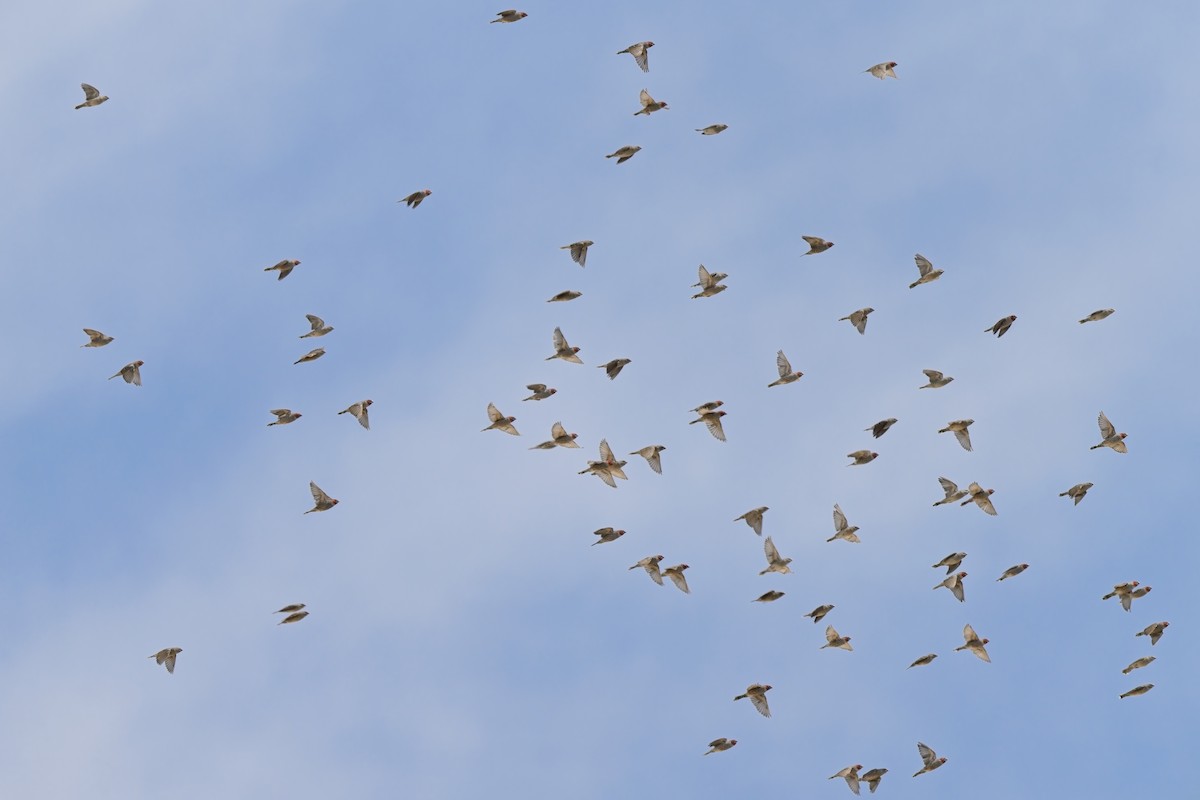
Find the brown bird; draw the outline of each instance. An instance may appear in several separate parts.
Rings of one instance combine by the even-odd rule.
[[[972,447],[968,428],[974,423],[974,419],[962,419],[949,422],[946,427],[939,430],[938,433],[953,432],[960,445],[967,451],[972,451]]]
[[[929,664],[938,657],[937,654],[929,653],[915,660],[907,669],[920,666],[924,666]]]
[[[803,235],[802,238],[809,244],[810,248],[807,252],[801,255],[807,256],[821,253],[833,247],[834,243],[818,237]]]
[[[514,23],[528,16],[525,12],[518,11],[514,9],[497,12],[497,19],[491,20],[490,23]]]
[[[161,665],[165,664],[168,673],[173,674],[177,655],[182,652],[182,648],[176,647],[162,649],[155,654],[148,657],[155,659],[157,664]]]
[[[315,503],[314,507],[303,514],[326,511],[337,505],[340,501],[332,498],[319,488],[315,483],[310,481],[310,491],[313,497]]]
[[[794,372],[790,363],[782,350],[777,353],[776,363],[779,375],[778,379],[768,385],[768,388],[780,385],[784,385],[798,381],[803,376],[803,372],[795,371]]]
[[[932,589],[936,590],[938,588],[948,588],[959,602],[965,602],[965,595],[962,581],[968,574],[964,570],[948,577]]]
[[[794,559],[790,558],[783,558],[774,544],[771,537],[767,536],[764,542],[764,551],[768,564],[767,568],[759,572],[760,576],[769,573],[789,574],[791,571],[788,565]]]
[[[725,411],[709,411],[701,414],[698,419],[690,421],[689,424],[695,424],[698,422],[704,422],[712,436],[720,441],[725,442],[726,438],[722,425],[721,418],[727,415]]]
[[[520,434],[512,424],[516,418],[515,416],[505,416],[496,408],[494,404],[489,403],[487,411],[491,424],[480,432],[485,432],[491,430],[499,430],[514,436]]]
[[[1144,695],[1154,687],[1154,684],[1145,684],[1136,687],[1120,695],[1120,698],[1123,699],[1127,697]]]
[[[431,189],[427,189],[417,191],[396,202],[403,202],[410,208],[416,208],[422,203],[424,199],[432,194]]]
[[[297,604],[289,604],[273,613],[282,613],[287,614],[296,612],[305,608],[307,604],[301,603]]]
[[[897,421],[897,418],[887,418],[876,423],[872,426],[864,430],[872,432],[875,439],[882,437]]]
[[[869,73],[883,81],[887,77],[898,78],[893,69],[898,65],[897,62],[891,61],[874,65],[863,72]]]
[[[818,623],[831,611],[836,607],[831,604],[826,604],[817,607],[803,616],[812,618],[814,624]]]
[[[547,302],[567,302],[578,298],[582,296],[582,292],[573,290],[565,290],[551,297]]]
[[[831,780],[838,778],[844,778],[852,792],[857,795],[860,794],[859,782],[860,780],[858,773],[864,766],[860,764],[856,764],[842,769],[828,779]]]
[[[294,364],[295,365],[312,362],[324,356],[326,352],[324,348],[315,348],[308,353],[300,357]]]
[[[947,758],[937,756],[936,752],[923,743],[918,742],[918,750],[923,762],[923,766],[913,777],[935,770],[947,762]]]
[[[1086,495],[1089,489],[1093,487],[1094,483],[1084,483],[1076,484],[1066,491],[1058,495],[1061,497],[1066,496],[1074,499],[1074,505],[1078,505]]]
[[[708,755],[717,752],[722,752],[730,749],[737,744],[737,739],[728,739],[723,737],[714,740],[708,744],[710,748],[704,755]]]
[[[625,358],[618,358],[610,361],[598,367],[605,370],[610,380],[614,380],[621,372],[626,365],[631,363],[631,359]]]
[[[369,413],[368,408],[374,403],[369,398],[355,403],[343,410],[338,412],[338,415],[345,414],[349,414],[355,418],[363,428],[369,430]]]
[[[1103,438],[1101,443],[1089,448],[1093,450],[1103,447],[1108,447],[1119,453],[1127,453],[1127,447],[1124,442],[1127,435],[1126,433],[1117,433],[1115,428],[1103,412],[1099,412],[1098,423],[1101,434]]]
[[[919,271],[919,279],[909,286],[910,289],[920,285],[926,284],[938,279],[943,274],[943,270],[939,269],[934,269],[932,263],[922,255],[916,254],[914,259]]]
[[[573,363],[584,364],[577,354],[581,348],[570,346],[562,333],[560,328],[556,327],[553,333],[552,338],[555,354],[543,360],[550,360],[559,359]]]
[[[80,347],[102,347],[112,342],[114,338],[106,335],[99,331],[93,329],[83,328],[83,332],[89,336],[89,342]]]
[[[878,787],[883,777],[889,770],[886,768],[875,768],[862,774],[861,780],[867,783],[871,793],[874,793]]]
[[[298,611],[287,616],[277,624],[280,625],[298,622],[309,615],[309,611]]]
[[[648,72],[648,49],[654,46],[654,42],[650,41],[646,41],[634,44],[623,50],[617,52],[618,55],[623,54],[630,54],[634,59],[640,69],[644,72]]]
[[[728,125],[717,123],[701,129],[695,129],[695,131],[707,136],[715,135],[719,134],[728,128]]]
[[[969,650],[978,658],[986,662],[990,663],[990,658],[984,646],[989,643],[990,639],[980,639],[969,624],[964,626],[963,633],[965,644],[954,649],[957,651]]]
[[[752,529],[757,535],[762,536],[763,515],[770,509],[766,506],[753,509],[734,519],[735,522],[744,520]]]
[[[937,563],[931,566],[934,568],[939,568],[943,566],[947,568],[947,576],[958,569],[967,556],[966,552],[956,552],[945,557]]]
[[[1157,659],[1153,656],[1140,658],[1130,663],[1127,667],[1122,670],[1122,674],[1128,674],[1134,670],[1146,667]]]
[[[643,568],[654,582],[661,586],[663,584],[661,571],[658,565],[665,556],[661,555],[648,556],[642,559],[628,569],[633,570],[639,568]]]
[[[283,425],[289,424],[300,418],[302,414],[298,412],[293,412],[289,409],[274,409],[269,412],[277,417],[276,421],[267,424],[268,426]]]
[[[109,378],[111,380],[117,377],[121,377],[126,383],[141,387],[142,385],[140,374],[140,366],[144,365],[144,361],[138,360],[122,367],[120,371]]]
[[[85,94],[85,102],[75,106],[76,110],[87,107],[95,107],[105,102],[110,98],[107,96],[101,96],[99,91],[94,87],[85,83],[81,83],[81,87]]]
[[[748,698],[761,715],[768,718],[771,716],[766,697],[766,692],[773,688],[771,685],[753,684],[748,686],[745,693],[737,696],[733,699],[736,701],[741,699]]]
[[[835,528],[835,534],[825,541],[830,542],[839,539],[845,540],[852,543],[858,543],[862,540],[856,535],[859,526],[849,526],[848,521],[846,517],[838,504],[835,504],[833,510],[833,520]]]
[[[670,579],[683,593],[691,593],[683,573],[690,567],[686,564],[679,564],[662,570],[662,575]]]
[[[990,515],[998,515],[990,499],[995,490],[991,489],[984,490],[978,483],[972,482],[968,488],[968,497],[959,504],[963,506],[973,502],[986,513]]]
[[[285,259],[270,267],[265,268],[264,271],[278,271],[278,280],[282,280],[292,273],[294,268],[301,263],[299,260],[290,259]]]
[[[1022,563],[1013,566],[1005,570],[997,580],[998,581],[1003,581],[1009,578],[1015,577],[1025,571],[1030,566],[1026,563]]]
[[[851,637],[845,636],[841,636],[831,625],[827,627],[825,634],[827,640],[827,644],[818,649],[837,648],[849,651],[853,651],[853,647],[849,644]]]
[[[668,109],[668,103],[657,101],[650,95],[646,89],[641,90],[639,99],[642,106],[641,110],[637,111],[634,115],[649,115],[659,110]]]
[[[642,148],[639,146],[623,146],[611,154],[604,156],[607,158],[618,158],[617,164],[623,163],[633,157]]]
[[[594,531],[594,534],[600,537],[597,541],[593,542],[591,546],[595,546],[599,544],[612,542],[617,540],[627,532],[622,529],[615,529],[611,527],[606,527]]]
[[[865,329],[868,319],[869,314],[875,311],[873,308],[867,307],[855,311],[845,317],[839,319],[839,321],[850,321],[852,325],[856,328],[861,335],[865,335]]]
[[[529,397],[522,399],[526,401],[531,400],[539,401],[546,399],[557,393],[557,389],[549,388],[544,384],[531,384],[526,386],[533,394]]]
[[[571,251],[570,255],[573,261],[583,267],[585,266],[588,250],[595,243],[590,240],[582,240],[559,248]]]
[[[1161,637],[1170,623],[1165,621],[1161,621],[1150,625],[1134,636],[1146,636],[1150,637],[1152,646],[1157,644],[1157,642]]]
[[[320,337],[332,332],[334,328],[325,324],[323,319],[311,314],[306,314],[306,319],[309,321],[311,329],[308,333],[302,335],[298,338],[309,338]]]
[[[1110,308],[1094,311],[1086,317],[1079,320],[1080,324],[1102,320],[1115,313],[1115,309]]]
[[[662,475],[661,452],[665,451],[666,447],[661,445],[651,445],[629,453],[631,455],[638,455],[644,458],[653,471]]]
[[[939,477],[939,481],[945,493],[945,497],[932,505],[936,506],[934,507],[952,502],[956,502],[967,496],[968,492],[964,490],[960,490],[955,483],[944,477]]]
[[[1016,314],[1003,318],[996,322],[993,326],[984,329],[984,332],[994,333],[998,338],[1003,336],[1011,327],[1017,318]]]
[[[568,433],[560,422],[556,422],[552,425],[551,434],[551,439],[547,441],[534,446],[528,449],[534,449],[549,450],[559,447],[574,449],[578,449],[579,445],[575,441],[578,435],[575,433]]]
[[[940,371],[926,369],[921,371],[926,375],[929,382],[917,388],[942,388],[954,380],[954,378],[945,376]]]
[[[878,457],[879,453],[866,450],[860,450],[847,454],[847,457],[853,459],[852,463],[846,466],[864,465],[869,463]]]
[[[766,592],[751,602],[757,602],[766,603],[773,602],[783,597],[785,593],[781,591],[771,590]]]

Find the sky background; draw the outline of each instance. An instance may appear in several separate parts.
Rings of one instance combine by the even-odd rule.
[[[1200,10],[1193,2],[897,3],[533,2],[519,24],[489,25],[498,7],[476,3],[232,2],[178,3],[9,2],[0,11],[0,275],[8,346],[0,350],[0,474],[8,491],[0,521],[0,796],[45,798],[382,797],[846,797],[845,783],[825,778],[848,764],[890,768],[879,797],[1161,797],[1186,785],[1196,731],[1195,491],[1195,208],[1200,120],[1194,49]],[[664,476],[633,456],[617,491],[579,474],[604,436],[618,453],[663,443]],[[996,518],[972,508],[936,507],[939,475],[995,488]],[[757,505],[794,575],[763,577],[762,541],[734,517]],[[626,567],[655,553],[689,565],[690,596]],[[929,564],[966,550],[966,604],[955,603]],[[823,627],[801,616],[822,603],[855,652],[821,651]],[[1128,435],[1128,455],[1092,450],[1101,409]],[[686,409],[724,399],[726,444],[712,439]],[[727,293],[691,301],[698,263],[729,274]],[[1127,614],[1101,594],[1133,578],[1155,589]],[[731,698],[752,682],[772,683],[770,720]],[[965,622],[990,639],[991,665],[955,651]],[[859,526],[863,544],[828,543],[834,502]],[[561,419],[583,450],[528,451]],[[488,402],[515,416],[521,438],[483,432]],[[544,361],[559,325],[588,366]],[[805,378],[768,391],[781,347]],[[950,761],[916,780],[918,739]],[[918,251],[946,275],[910,292]],[[937,428],[974,417],[970,454]],[[298,340],[309,312],[337,328],[318,343]],[[653,39],[648,76],[617,49]],[[372,397],[370,432],[335,412]],[[308,517],[310,479],[342,503]],[[145,656],[170,645],[184,648],[173,676]],[[581,238],[596,241],[583,270],[558,248]],[[281,628],[272,610],[299,601],[312,615]],[[956,377],[947,389],[919,392],[925,367]],[[1159,619],[1173,623],[1156,648],[1133,634]],[[804,233],[837,242],[829,253],[802,259]],[[142,389],[106,377],[142,358]],[[116,337],[109,347],[81,350],[85,325]],[[262,269],[286,257],[304,262],[283,283]],[[76,112],[84,80],[112,99]],[[618,356],[634,360],[613,383],[594,367]],[[671,107],[635,118],[642,87]],[[837,318],[874,306],[865,337]],[[590,548],[594,528],[626,528],[619,542]],[[1096,486],[1078,507],[1057,494],[1085,480]],[[895,59],[899,80],[877,81],[862,70]],[[266,428],[277,406],[305,414],[292,426]],[[534,381],[560,390],[542,403],[520,401]],[[888,416],[900,422],[878,443],[862,430]],[[1020,317],[1003,340],[982,331],[1009,313]],[[844,454],[868,446],[881,456],[850,470]],[[734,750],[702,759],[709,739],[738,738]],[[434,193],[415,211],[394,201],[426,186]],[[627,143],[644,149],[624,165],[602,157]],[[1126,677],[1119,669],[1150,653],[1159,661]],[[291,363],[319,343],[329,354],[311,365]],[[1078,318],[1109,306],[1114,317],[1081,327]],[[544,301],[565,288],[584,292],[568,305]],[[787,592],[774,605],[749,602],[770,588]],[[1030,570],[1001,584],[994,578],[1019,561]],[[1154,692],[1120,701],[1117,694],[1148,681]],[[930,667],[904,669],[927,651],[941,654]],[[693,131],[718,121],[731,127],[714,138]]]

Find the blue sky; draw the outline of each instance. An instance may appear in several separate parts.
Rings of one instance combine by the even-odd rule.
[[[1188,3],[843,4],[528,3],[521,23],[490,26],[496,6],[286,2],[178,4],[11,3],[0,11],[0,179],[6,390],[0,394],[0,473],[9,492],[0,528],[0,598],[8,610],[0,670],[0,795],[16,797],[471,797],[846,796],[830,775],[850,763],[890,768],[879,796],[1009,798],[1171,792],[1190,756],[1198,700],[1190,518],[1195,470],[1194,195],[1198,174],[1194,36],[1200,13]],[[662,477],[633,456],[618,491],[578,472],[604,436],[618,453],[664,443]],[[995,488],[995,519],[972,508],[935,508],[938,475]],[[733,517],[768,504],[765,526],[796,574],[762,579],[762,541]],[[655,552],[689,564],[689,596],[625,568]],[[334,325],[323,360],[297,367],[308,312]],[[966,604],[953,602],[930,563],[966,550]],[[688,424],[692,406],[724,399],[727,444]],[[801,616],[823,602],[856,651],[820,651],[823,627]],[[1129,455],[1091,450],[1101,409],[1128,435]],[[691,301],[697,264],[730,274],[724,295]],[[1154,586],[1128,613],[1098,599],[1117,581]],[[991,665],[954,651],[966,622],[990,639]],[[753,681],[770,683],[771,720],[731,699]],[[863,544],[828,543],[834,502],[859,526]],[[558,419],[584,449],[528,452]],[[489,401],[516,417],[521,438],[482,432]],[[559,325],[588,366],[544,361]],[[950,759],[942,770],[913,780],[919,739]],[[941,281],[909,291],[917,251],[946,271]],[[970,454],[936,429],[959,417],[975,418]],[[781,347],[805,378],[768,391]],[[366,396],[374,400],[370,432],[335,412]],[[142,389],[105,379],[133,359],[144,359]],[[649,75],[615,51],[652,39]],[[307,517],[311,479],[342,503]],[[310,618],[279,629],[272,610],[305,601]],[[168,645],[184,648],[173,676],[145,657]],[[558,247],[585,237],[596,242],[582,270]],[[939,392],[918,391],[926,367],[957,378]],[[802,259],[804,233],[836,241],[831,252]],[[1173,624],[1155,648],[1133,634],[1159,619]],[[882,454],[873,464],[847,470],[844,454],[866,446]],[[304,262],[283,283],[261,270],[285,257]],[[304,412],[296,425],[267,429],[269,408]],[[117,338],[103,349],[80,349],[85,325]],[[84,80],[112,100],[75,112]],[[671,108],[635,119],[642,87]],[[618,356],[634,360],[613,383],[594,367]],[[865,337],[837,318],[874,306]],[[560,389],[544,403],[520,402],[535,380]],[[1057,493],[1085,480],[1096,486],[1077,508]],[[895,59],[900,80],[877,81],[862,70]],[[900,422],[878,443],[861,429],[887,416]],[[591,531],[611,524],[629,533],[593,549]],[[1020,318],[999,341],[982,330],[1008,313]],[[644,149],[620,167],[602,156],[628,143]],[[740,740],[730,753],[700,757],[718,735]],[[426,186],[434,193],[415,211],[394,201]],[[1092,326],[1075,320],[1105,306],[1118,313]],[[1127,677],[1119,669],[1149,653],[1159,660]],[[1032,566],[1012,582],[994,578],[1019,561]],[[1140,699],[1116,696],[1143,681],[1157,687]],[[771,587],[787,595],[769,606],[749,602]],[[564,288],[584,292],[570,304],[544,303]],[[927,651],[941,654],[930,667],[904,670]],[[693,131],[716,121],[731,127],[714,138]]]

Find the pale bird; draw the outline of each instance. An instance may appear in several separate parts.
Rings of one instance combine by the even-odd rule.
[[[522,400],[526,401],[531,400],[538,401],[546,399],[557,393],[557,389],[548,387],[544,384],[537,383],[528,385],[526,388],[534,394]]]
[[[1122,670],[1122,674],[1128,674],[1134,670],[1146,667],[1156,660],[1156,656],[1149,656],[1140,658],[1130,663],[1127,667]]]
[[[858,773],[864,766],[860,764],[856,764],[844,768],[830,777],[829,780],[840,778],[844,778],[850,789],[856,795],[860,794],[860,790],[859,783],[860,779]]]
[[[1090,482],[1075,485],[1064,492],[1059,494],[1060,497],[1071,497],[1074,501],[1074,505],[1078,505],[1094,484]]]
[[[616,488],[615,478],[628,480],[622,468],[628,462],[624,461],[617,461],[613,452],[606,439],[602,439],[599,445],[600,461],[589,461],[587,468],[578,474],[594,474],[611,487]]]
[[[284,408],[282,409],[273,409],[268,412],[275,415],[277,419],[274,422],[268,423],[268,427],[278,425],[285,425],[293,422],[300,418],[302,414],[298,412],[294,412],[289,409]]]
[[[570,346],[562,333],[560,328],[555,327],[552,338],[555,352],[551,357],[548,357],[544,360],[550,360],[559,359],[573,363],[580,364],[584,364],[577,354],[581,348]]]
[[[102,347],[112,342],[115,337],[108,336],[99,331],[92,329],[84,328],[83,331],[89,338],[89,342],[80,347]]]
[[[831,604],[824,604],[814,609],[803,616],[811,618],[814,624],[818,623],[831,611],[836,607]]]
[[[595,546],[599,544],[614,542],[627,532],[622,529],[615,529],[611,527],[606,527],[594,531],[594,535],[599,537],[597,541],[593,542],[591,546]]]
[[[706,136],[719,134],[727,129],[728,125],[717,123],[719,124],[713,124],[701,129],[695,129],[696,131],[701,133]]]
[[[285,259],[270,267],[264,268],[264,271],[278,271],[278,280],[282,280],[292,273],[294,268],[301,263],[299,260],[291,259]]]
[[[324,356],[326,352],[324,348],[315,348],[299,358],[294,364],[295,365],[312,362]]]
[[[801,235],[810,248],[806,253],[802,254],[804,256],[822,253],[833,247],[835,243],[813,236]]]
[[[897,422],[897,418],[889,418],[880,421],[868,428],[863,430],[872,432],[873,437],[877,439],[881,437]]]
[[[645,41],[631,45],[625,49],[617,52],[618,55],[623,54],[630,54],[634,59],[640,69],[644,72],[648,72],[648,49],[654,46],[654,42],[650,41]]]
[[[628,569],[633,570],[639,568],[643,568],[654,582],[661,586],[663,584],[662,575],[659,564],[664,557],[662,554],[646,557],[640,560]]]
[[[1104,447],[1108,447],[1119,453],[1127,453],[1127,447],[1123,440],[1127,437],[1127,433],[1118,433],[1103,411],[1101,411],[1098,418],[1098,424],[1102,438],[1100,443],[1091,447],[1092,450]]]
[[[1084,318],[1079,320],[1080,324],[1102,320],[1115,313],[1115,309],[1109,309],[1096,310]]]
[[[617,358],[597,367],[605,370],[610,380],[614,380],[621,372],[625,366],[631,363],[631,359],[625,358]]]
[[[646,89],[641,90],[639,98],[642,108],[633,115],[649,115],[654,112],[668,108],[668,103],[657,101],[650,95]]]
[[[699,414],[708,413],[714,411],[721,406],[724,405],[723,401],[719,400],[717,401],[712,401],[701,405],[691,410],[693,412]]]
[[[607,158],[618,158],[617,164],[623,163],[633,157],[642,148],[639,146],[623,146],[611,154],[604,156]]]
[[[516,428],[512,424],[516,418],[515,416],[506,416],[501,413],[493,403],[488,403],[487,412],[491,424],[480,432],[485,432],[491,430],[499,430],[514,436],[520,435]]]
[[[961,571],[950,575],[943,581],[932,588],[935,590],[939,588],[946,588],[950,590],[956,599],[960,602],[965,602],[965,595],[962,580],[969,574],[965,571]]]
[[[839,321],[850,321],[860,334],[865,335],[865,329],[868,319],[869,314],[874,312],[874,308],[866,307],[855,311],[848,315],[839,319]]]
[[[938,433],[953,432],[957,440],[964,450],[971,451],[972,447],[968,428],[974,423],[974,419],[962,419],[949,422],[945,428],[939,430]]]
[[[968,554],[964,552],[955,552],[945,557],[931,567],[937,569],[944,566],[947,568],[947,575],[955,571],[963,562]]]
[[[726,441],[726,438],[721,420],[726,415],[726,411],[709,411],[700,414],[698,419],[690,421],[689,424],[695,424],[699,422],[704,422],[712,436],[722,442]]]
[[[910,669],[914,667],[929,665],[934,660],[938,657],[937,654],[929,653],[917,659],[905,669]]]
[[[923,767],[918,772],[914,773],[913,777],[935,770],[947,762],[947,757],[938,757],[937,753],[929,747],[923,743],[918,742],[918,751],[923,763]]]
[[[878,457],[879,453],[866,450],[858,450],[848,454],[846,457],[853,459],[851,463],[846,466],[864,465],[869,463]]]
[[[944,477],[939,477],[938,480],[942,487],[945,494],[944,498],[934,503],[935,507],[941,505],[959,501],[968,495],[967,491],[959,489],[955,483]]]
[[[744,520],[749,527],[758,535],[762,535],[763,518],[765,513],[770,509],[766,506],[762,506],[751,510],[734,519],[735,522]]]
[[[415,191],[401,200],[397,201],[405,203],[410,208],[417,208],[424,200],[433,193],[430,189]]]
[[[1154,684],[1145,684],[1136,687],[1120,695],[1120,698],[1123,699],[1127,697],[1144,695],[1154,687]]]
[[[312,314],[306,314],[306,318],[310,324],[311,330],[307,333],[300,336],[299,338],[305,338],[320,337],[332,332],[334,328],[325,324],[324,320]]]
[[[358,421],[363,428],[369,430],[370,426],[369,421],[369,408],[373,403],[372,399],[367,399],[354,403],[343,410],[338,412],[338,415],[345,414],[349,414]]]
[[[107,96],[101,96],[99,91],[94,87],[85,83],[81,83],[81,87],[85,94],[85,102],[75,106],[76,110],[87,107],[92,107],[100,105],[110,98]]]
[[[954,380],[954,378],[945,376],[940,371],[927,369],[922,371],[928,379],[928,383],[917,388],[942,388]]]
[[[889,770],[886,768],[875,768],[866,772],[861,775],[861,780],[868,784],[871,793],[874,793],[878,787],[883,777]]]
[[[314,507],[304,513],[322,512],[330,509],[337,505],[340,501],[337,499],[332,498],[316,485],[315,482],[310,481],[310,491],[314,500]]]
[[[1120,584],[1114,585],[1113,590],[1102,597],[1102,601],[1115,597],[1120,597],[1128,594],[1141,584],[1138,580],[1126,582]]]
[[[117,373],[109,377],[109,381],[120,376],[126,383],[141,387],[142,385],[140,371],[140,366],[144,365],[144,361],[138,360],[126,365]]]
[[[734,697],[735,701],[746,698],[749,698],[754,706],[762,716],[767,717],[771,716],[766,697],[766,692],[773,688],[771,685],[755,684],[748,686],[745,693]]]
[[[828,642],[819,649],[835,648],[853,651],[853,647],[850,645],[851,637],[845,636],[841,636],[831,625],[826,628],[825,635]]]
[[[577,434],[567,432],[560,422],[556,422],[552,425],[551,434],[551,439],[547,441],[530,448],[531,449],[551,450],[556,447],[571,448],[576,449],[580,447],[575,441]]]
[[[833,508],[833,521],[835,529],[835,534],[825,541],[830,542],[840,539],[853,543],[858,543],[862,540],[855,534],[859,526],[849,526],[847,519],[837,503]]]
[[[988,639],[980,639],[970,624],[966,624],[963,630],[964,645],[954,649],[958,651],[968,650],[978,658],[990,664],[991,660],[984,646],[991,641]]]
[[[803,376],[803,372],[794,371],[789,361],[782,350],[778,351],[776,361],[779,378],[772,383],[768,384],[768,388],[776,386],[789,384],[797,381]]]
[[[761,571],[759,575],[765,575],[769,573],[789,574],[791,571],[788,566],[791,562],[793,558],[782,558],[771,537],[767,536],[764,542],[764,552],[768,564],[767,568]]]
[[[583,267],[585,266],[588,250],[594,243],[592,240],[581,240],[565,246],[560,247],[560,249],[569,250],[573,261]]]
[[[883,81],[886,77],[898,78],[893,69],[898,65],[897,62],[890,61],[880,63],[872,66],[863,72],[868,73]]]
[[[691,593],[684,575],[684,571],[690,567],[686,564],[679,564],[662,570],[662,575],[670,579],[674,585],[684,593]]]
[[[1022,563],[1013,566],[1005,570],[997,580],[999,582],[1016,576],[1027,570],[1030,564]]]
[[[510,9],[497,13],[497,18],[489,22],[494,23],[514,23],[528,16],[526,12],[518,11],[514,9]]]
[[[657,473],[662,475],[661,452],[665,451],[666,447],[661,445],[650,445],[629,453],[631,455],[637,455],[643,457],[647,462],[651,469]]]
[[[1017,320],[1017,315],[1010,315],[999,320],[992,326],[984,329],[984,332],[989,332],[995,334],[997,338],[1002,337],[1011,327],[1013,323]]]
[[[728,750],[737,744],[737,739],[728,739],[723,737],[714,740],[709,743],[709,750],[703,755],[708,755],[717,752],[723,752]]]
[[[929,283],[941,277],[944,271],[940,269],[934,269],[933,264],[926,258],[919,253],[914,256],[915,263],[919,271],[919,278],[908,287],[911,289],[920,285]]]
[[[719,283],[729,276],[725,273],[710,273],[702,263],[698,270],[699,279],[697,283],[692,285],[700,288],[700,292],[692,296],[692,300],[704,297],[711,297],[729,288]]]
[[[582,292],[574,290],[565,290],[551,297],[547,302],[567,302],[578,298],[582,296]]]
[[[177,655],[182,652],[182,648],[176,647],[162,649],[155,654],[148,657],[155,659],[158,665],[165,665],[168,672],[173,674]]]
[[[1165,621],[1161,621],[1150,625],[1134,636],[1149,636],[1152,646],[1156,645],[1170,623]]]
[[[978,483],[972,482],[968,487],[968,497],[959,504],[963,506],[973,502],[982,510],[987,514],[995,516],[997,513],[990,499],[995,490],[991,489],[984,490]]]

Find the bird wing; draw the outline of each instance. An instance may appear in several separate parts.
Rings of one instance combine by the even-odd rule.
[[[493,423],[499,422],[500,420],[504,419],[504,415],[497,409],[493,403],[489,403],[487,409],[487,413],[490,421]]]
[[[640,93],[639,98],[642,106],[645,108],[655,103],[655,101],[645,88]]]
[[[956,438],[962,447],[967,451],[971,451],[972,447],[968,430],[964,428],[960,429],[956,429],[954,432]]]
[[[938,480],[942,487],[947,497],[950,497],[958,492],[957,484],[944,477],[939,477]]]
[[[965,642],[977,641],[979,638],[971,625],[969,624],[964,626],[963,635]]]
[[[767,561],[771,564],[781,560],[780,554],[773,542],[772,538],[768,536],[764,542],[764,550]]]
[[[89,101],[98,98],[100,95],[99,91],[94,87],[85,83],[81,83],[81,87],[85,93],[85,100]]]
[[[923,743],[918,742],[917,747],[921,758],[925,765],[928,765],[937,760],[938,756],[934,750]]]
[[[848,526],[848,521],[841,509],[839,505],[835,504],[833,511],[833,520],[836,532],[844,531]]]
[[[789,377],[793,372],[792,366],[782,350],[778,351],[776,361],[779,374],[781,378]]]
[[[1101,435],[1104,439],[1114,436],[1116,433],[1115,428],[1104,413],[1105,412],[1100,412],[1098,419],[1098,423]]]
[[[827,642],[831,643],[840,637],[836,630],[834,629],[832,625],[828,625],[825,634]]]
[[[164,658],[166,668],[169,673],[173,674],[176,662],[176,653],[168,651]]]
[[[551,433],[552,439],[567,438],[567,433],[561,424],[561,422],[555,422],[552,426]]]
[[[657,474],[662,474],[661,456],[658,450],[654,450],[650,455],[645,457],[651,467]]]
[[[568,344],[560,328],[556,327],[553,333],[553,344],[556,352],[561,352],[569,348]]]
[[[924,277],[930,273],[933,269],[933,265],[930,261],[920,254],[916,254],[914,257],[915,263],[919,270],[920,276]]]
[[[921,370],[926,375],[928,379],[932,382],[940,381],[944,376],[942,372],[934,370]]]
[[[312,330],[317,331],[324,327],[324,320],[312,314],[306,314],[306,318],[310,323]]]
[[[705,419],[706,426],[711,434],[717,439],[724,442],[726,438],[721,421],[720,417],[714,416]]]
[[[765,717],[770,717],[771,715],[766,697],[762,694],[750,694],[749,697],[755,708]]]
[[[643,72],[648,72],[648,50],[643,44],[632,45],[628,52],[634,57],[637,64]]]
[[[315,482],[310,481],[310,490],[316,504],[328,503],[331,499],[328,495],[315,484]]]
[[[690,590],[687,584],[685,576],[682,572],[672,571],[668,573],[668,575],[672,581],[679,589],[685,593],[690,593]]]

